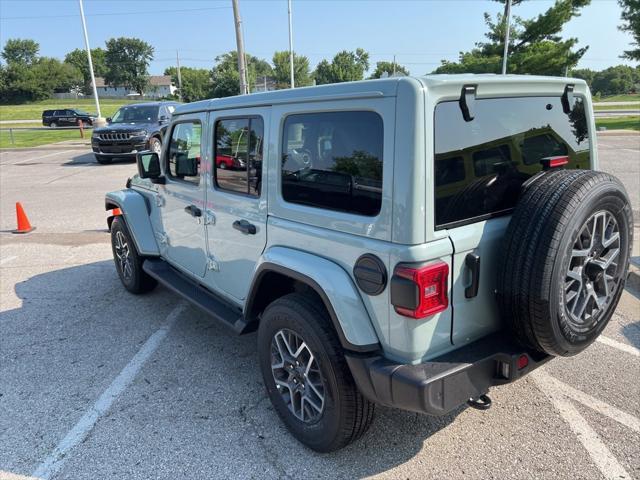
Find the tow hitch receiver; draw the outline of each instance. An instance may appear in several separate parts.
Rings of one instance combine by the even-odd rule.
[[[488,395],[483,394],[476,398],[471,398],[467,401],[467,405],[473,408],[480,410],[488,410],[492,405],[492,401]]]

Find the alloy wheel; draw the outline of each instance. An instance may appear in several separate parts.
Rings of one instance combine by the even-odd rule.
[[[324,380],[319,368],[316,357],[302,337],[290,329],[281,329],[273,336],[271,344],[271,368],[276,387],[284,402],[297,419],[306,423],[313,423],[321,417],[324,410],[326,389]]]
[[[116,256],[123,276],[126,280],[130,280],[133,275],[133,270],[131,256],[129,246],[126,238],[122,231],[117,231],[115,234],[115,246]]]
[[[574,242],[569,265],[565,280],[565,302],[571,326],[578,332],[586,332],[594,328],[597,324],[601,315],[607,308],[616,291],[622,276],[622,271],[618,263],[621,245],[619,226],[614,216],[609,211],[598,211],[588,218],[581,228]]]

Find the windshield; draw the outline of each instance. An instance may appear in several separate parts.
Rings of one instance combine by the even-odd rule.
[[[147,123],[156,122],[158,119],[159,106],[143,106],[133,105],[131,106],[121,107],[112,118],[111,123]]]
[[[469,223],[502,213],[507,213],[516,205],[522,183],[542,169],[540,161],[545,157],[558,156],[568,156],[569,162],[566,168],[579,169],[590,169],[590,144],[585,106],[581,98],[577,98],[573,110],[568,114],[564,113],[561,97],[550,97],[496,98],[476,100],[474,107],[474,119],[468,122],[464,120],[458,101],[444,102],[437,105],[435,111],[435,187],[436,225],[440,228],[461,222]]]

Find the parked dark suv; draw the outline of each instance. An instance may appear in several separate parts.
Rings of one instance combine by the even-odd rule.
[[[42,114],[42,122],[43,126],[57,127],[60,126],[77,126],[80,119],[85,125],[92,125],[95,117],[92,115],[84,111],[76,109],[58,109],[56,110],[45,110]]]
[[[92,149],[98,163],[105,164],[109,163],[116,158],[122,158],[135,159],[136,153],[145,150],[150,150],[159,154],[161,150],[163,130],[170,120],[173,111],[179,103],[175,102],[150,102],[146,103],[131,104],[121,107],[112,118],[107,118],[108,126],[94,129],[92,136]]]

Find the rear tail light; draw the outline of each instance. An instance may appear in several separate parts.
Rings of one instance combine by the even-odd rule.
[[[569,156],[553,156],[551,157],[546,157],[541,160],[542,165],[544,170],[548,170],[554,168],[555,168],[569,164]]]
[[[396,267],[391,283],[391,302],[394,306],[396,312],[401,315],[417,319],[424,318],[446,310],[448,306],[448,298],[447,294],[449,266],[444,262],[437,262],[418,268],[402,265]]]

